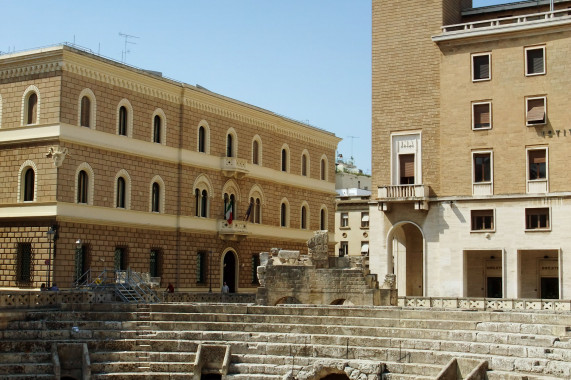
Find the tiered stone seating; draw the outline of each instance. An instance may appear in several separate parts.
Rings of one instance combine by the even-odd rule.
[[[287,374],[306,370],[323,359],[357,368],[361,365],[377,365],[384,379],[432,379],[455,357],[475,367],[480,361],[488,361],[488,379],[525,379],[571,378],[570,314],[534,312],[491,312],[424,310],[393,308],[332,306],[324,307],[303,305],[270,307],[222,304],[164,304],[142,305],[97,304],[68,306],[62,310],[30,311],[24,314],[15,314],[0,335],[0,377],[10,379],[26,378],[25,375],[49,378],[53,371],[50,354],[52,343],[86,342],[90,351],[92,379],[165,378],[187,378],[193,370],[198,344],[211,343],[231,345],[231,362],[227,378],[246,379],[281,379]]]

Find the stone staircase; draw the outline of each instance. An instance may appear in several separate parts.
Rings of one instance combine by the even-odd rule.
[[[53,366],[50,355],[52,344],[87,343],[90,355],[92,379],[167,379],[189,378],[193,370],[199,344],[229,344],[231,351],[227,379],[283,379],[288,373],[297,376],[318,365],[339,366],[355,370],[384,379],[434,379],[454,357],[468,364],[466,368],[475,368],[482,360],[488,363],[487,379],[536,379],[571,378],[571,314],[535,312],[498,312],[423,310],[394,308],[298,305],[269,307],[241,304],[85,304],[63,307],[59,309],[0,314],[0,354],[0,379],[53,378]]]

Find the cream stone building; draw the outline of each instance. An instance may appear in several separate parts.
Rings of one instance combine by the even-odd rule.
[[[161,278],[162,287],[171,282],[176,288],[196,291],[219,290],[225,280],[233,293],[252,291],[257,285],[256,270],[259,252],[275,247],[306,251],[305,242],[318,230],[334,226],[335,152],[339,139],[330,133],[194,86],[163,78],[160,74],[134,68],[66,45],[0,56],[0,169],[3,177],[0,196],[0,287],[38,288],[41,283],[56,283],[61,287],[69,287],[77,277],[89,270],[95,273],[112,268],[123,270],[129,268]],[[330,248],[333,252],[334,235],[331,231]]]
[[[387,274],[395,274],[399,296],[517,298],[571,298],[571,176],[567,167],[571,157],[571,121],[569,60],[571,56],[571,1],[527,1],[473,9],[471,1],[445,0],[432,2],[373,0],[373,66],[372,185],[374,189],[370,206],[370,268],[382,278]]]

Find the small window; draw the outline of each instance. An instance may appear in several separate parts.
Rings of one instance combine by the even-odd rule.
[[[160,116],[155,114],[153,122],[153,142],[156,143],[161,143],[162,124],[162,120]]]
[[[472,80],[476,81],[491,80],[491,53],[485,53],[483,54],[476,54],[472,55]]]
[[[487,102],[483,103],[472,103],[472,119],[473,123],[471,128],[475,130],[478,129],[490,129],[492,124],[491,123],[491,102]]]
[[[525,208],[526,224],[526,230],[550,230],[550,212],[549,208],[545,207],[545,208]]]
[[[91,116],[91,101],[88,96],[83,96],[81,100],[80,120],[80,124],[83,128],[84,127],[90,128]]]
[[[538,75],[545,74],[545,45],[540,47],[533,47],[525,48],[525,64],[526,76]]]
[[[197,251],[196,264],[196,283],[199,284],[205,284],[206,282],[206,278],[207,258],[208,252],[204,251],[199,251],[198,253]]]
[[[206,152],[206,132],[205,127],[201,126],[199,127],[198,136],[198,151],[204,153]]]
[[[126,182],[124,178],[120,176],[117,180],[117,192],[116,207],[119,208],[125,208],[126,206]]]
[[[259,165],[259,142],[256,140],[254,140],[252,144],[252,163],[256,165]]]
[[[282,148],[281,153],[281,171],[283,172],[287,172],[287,162],[288,158],[287,151],[285,148]]]
[[[325,159],[323,157],[320,162],[320,179],[323,180],[327,180],[327,164]]]
[[[369,228],[369,213],[367,212],[362,212],[361,215],[361,228]]]
[[[301,229],[305,229],[309,228],[306,226],[308,225],[307,220],[307,208],[304,204],[301,209],[301,226],[300,224]]]
[[[119,117],[118,134],[123,136],[127,136],[128,116],[128,112],[126,107],[125,106],[121,106],[119,110]]]
[[[301,175],[303,176],[307,176],[307,155],[305,154],[303,154],[301,160]]]
[[[228,134],[227,137],[226,152],[226,156],[229,157],[234,157],[235,152],[234,151],[234,141],[233,136],[232,134]]]
[[[155,181],[152,185],[151,204],[151,211],[154,212],[160,212],[160,185],[156,182]]]
[[[280,226],[283,227],[287,227],[287,212],[288,212],[286,203],[282,202],[281,204],[280,211]]]
[[[201,195],[201,209],[200,216],[206,218],[208,215],[208,193],[206,190],[202,190]]]
[[[484,153],[473,153],[474,179],[474,183],[491,182],[491,153],[488,152]]]
[[[349,227],[349,217],[348,213],[341,213],[341,222],[340,226],[343,228]]]
[[[400,176],[400,185],[410,185],[415,183],[415,165],[414,154],[399,154]]]
[[[362,241],[361,244],[361,255],[367,256],[369,253],[369,242],[367,241]]]
[[[150,277],[161,277],[161,267],[160,263],[161,255],[161,251],[157,249],[152,249],[150,252],[150,266],[149,270],[150,274]]]
[[[491,208],[487,210],[471,210],[471,231],[494,231],[494,212]]]
[[[348,242],[346,241],[341,241],[340,244],[339,253],[339,257],[343,257],[348,255],[349,254],[348,249]]]
[[[32,278],[32,248],[31,243],[17,243],[16,268],[16,281],[18,285],[27,285],[31,282]]]
[[[87,173],[85,170],[81,170],[78,175],[77,199],[77,203],[86,204],[88,203],[88,192],[89,178]]]
[[[327,230],[328,225],[327,222],[327,210],[324,208],[323,207],[320,211],[320,230]]]
[[[529,180],[543,180],[547,178],[547,154],[546,149],[529,149],[528,152],[528,161],[529,169],[528,173],[529,177]]]
[[[530,126],[537,125],[546,124],[546,97],[535,97],[533,98],[526,98],[526,125]]]

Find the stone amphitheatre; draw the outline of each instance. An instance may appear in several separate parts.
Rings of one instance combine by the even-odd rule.
[[[397,298],[390,279],[379,287],[375,277],[368,273],[366,260],[343,260],[321,256],[319,235],[307,255],[276,250],[263,254],[259,271],[261,286],[256,294],[184,293],[158,294],[131,280],[136,274],[118,275],[112,278],[96,278],[87,286],[59,292],[1,292],[0,300],[0,379],[13,379],[313,379],[538,379],[571,378],[571,318],[569,301],[485,299],[437,299]]]

